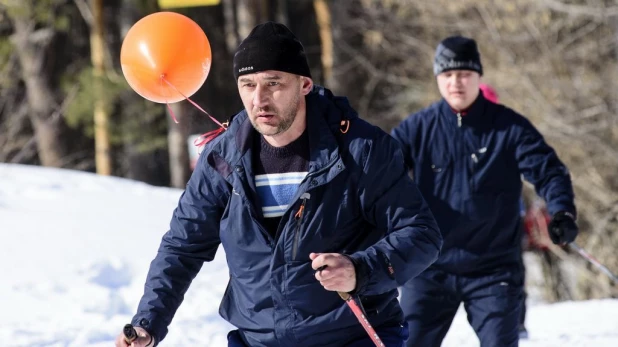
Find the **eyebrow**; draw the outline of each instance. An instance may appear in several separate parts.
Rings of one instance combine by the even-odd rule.
[[[283,79],[283,77],[279,75],[268,75],[263,78],[265,80],[279,80]],[[239,78],[238,82],[243,83],[250,82],[254,82],[253,79],[240,77],[242,78]]]
[[[278,80],[282,79],[282,77],[278,75],[268,75],[263,78],[266,80]]]

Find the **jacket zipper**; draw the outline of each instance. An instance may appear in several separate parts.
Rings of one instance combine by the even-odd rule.
[[[457,112],[456,116],[457,118],[457,128],[454,135],[456,139],[455,144],[454,154],[456,159],[454,164],[455,172],[457,172],[460,170],[467,170],[467,160],[461,160],[463,152],[461,148],[465,148],[465,137],[461,128],[462,124],[462,116],[461,112]],[[460,179],[459,180],[462,189],[466,186],[469,186],[469,182],[467,182],[466,175],[459,175]],[[462,199],[460,203],[460,208],[463,208],[464,203]]]
[[[470,175],[469,185],[472,193],[473,192],[475,191],[475,184],[474,179],[475,181],[475,175],[477,170],[478,158],[476,154],[472,152],[471,156],[472,162],[473,160],[472,169]]]
[[[304,214],[304,210],[305,208],[306,202],[310,197],[310,193],[303,193],[301,197],[302,201],[298,211],[295,215],[295,218],[297,222],[297,226],[296,226],[293,244],[292,260],[296,260],[301,231],[302,218]]]

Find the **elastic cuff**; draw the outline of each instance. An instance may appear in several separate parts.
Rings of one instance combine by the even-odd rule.
[[[155,330],[151,323],[151,321],[146,318],[142,318],[134,317],[131,323],[134,327],[139,327],[143,329],[150,335],[152,339],[151,342],[154,341],[154,344],[149,344],[148,347],[153,347],[158,345],[159,340],[157,337],[156,333],[154,333]]]
[[[561,216],[559,217],[565,216],[571,218],[574,222],[576,219],[576,218],[575,214],[565,210],[563,210],[556,212],[557,213],[553,216]]]
[[[363,262],[348,254],[344,254],[354,265],[356,280],[356,286],[354,290],[348,293],[352,296],[361,294],[365,291],[367,286],[369,282],[369,277],[368,270],[366,266]]]
[[[578,215],[576,207],[572,205],[561,203],[557,203],[559,204],[547,204],[547,209],[548,213],[552,216],[556,215],[556,214],[565,212],[570,214],[572,215],[574,220],[576,220]]]

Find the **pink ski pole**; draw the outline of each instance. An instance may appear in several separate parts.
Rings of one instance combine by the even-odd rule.
[[[339,296],[346,302],[352,311],[371,339],[377,347],[386,347],[367,319],[359,306],[351,295],[347,293],[338,292]]]

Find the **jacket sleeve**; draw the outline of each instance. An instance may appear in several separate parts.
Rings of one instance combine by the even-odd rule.
[[[142,327],[154,336],[158,344],[167,334],[167,328],[181,303],[189,286],[201,268],[204,262],[213,260],[220,241],[219,236],[219,223],[224,205],[222,199],[226,194],[222,188],[218,191],[208,170],[204,152],[200,159],[174,212],[170,225],[170,229],[163,237],[157,254],[150,266],[145,285],[144,292],[139,304],[137,313],[132,320],[133,325]]]
[[[391,135],[399,144],[403,153],[403,157],[406,167],[410,170],[414,170],[414,165],[413,150],[414,146],[413,142],[415,137],[415,127],[413,123],[412,116],[410,116],[399,124],[399,125],[391,130]]]
[[[566,211],[576,215],[576,208],[574,204],[574,194],[571,180],[569,172],[567,168],[561,161],[553,148],[546,143],[543,137],[533,125],[525,118],[519,115],[516,115],[517,122],[514,133],[512,134],[515,145],[515,156],[521,173],[527,181],[533,184],[538,195],[544,198],[547,204],[548,211],[552,215],[559,211]]]
[[[437,259],[442,245],[442,237],[436,222],[415,184],[408,176],[398,144],[386,134],[380,132],[376,140],[371,143],[364,166],[364,174],[359,183],[359,195],[365,219],[379,231],[383,231],[385,236],[375,244],[365,250],[351,254],[359,281],[355,290],[357,294],[376,295],[396,288],[422,272]]]

